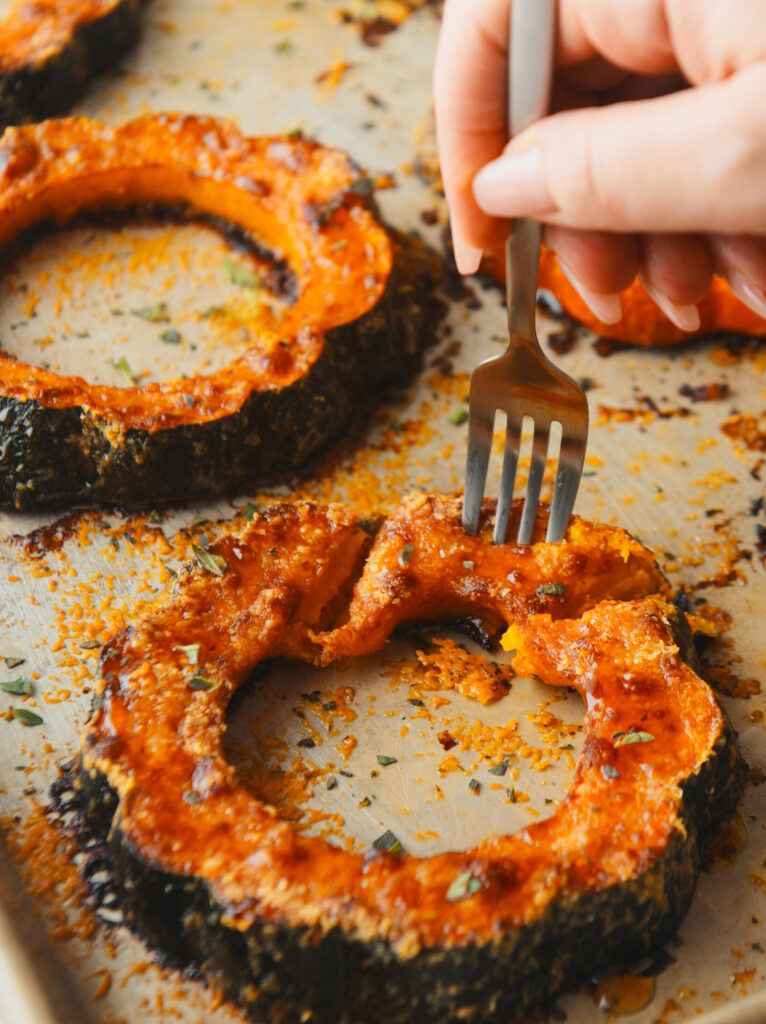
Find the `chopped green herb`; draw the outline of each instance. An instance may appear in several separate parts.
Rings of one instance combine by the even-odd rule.
[[[226,276],[232,283],[240,287],[249,288],[256,288],[259,284],[259,280],[253,272],[240,264],[235,263],[226,255],[223,260],[223,265]]]
[[[365,808],[371,806],[371,801],[369,797],[365,796],[359,803],[358,806],[360,808]]]
[[[618,737],[614,745],[615,747],[619,747],[631,744],[653,742],[655,738],[652,734],[642,731],[629,731],[628,733]]]
[[[376,850],[393,854],[398,854],[404,851],[401,843],[397,836],[390,830],[386,830],[383,834],[373,841],[373,846]]]
[[[188,407],[194,407],[196,403],[196,398],[191,395],[186,393],[182,393],[183,400]]]
[[[162,517],[158,511],[154,510],[148,516],[147,524],[153,527],[158,525],[162,523]]]
[[[468,411],[463,408],[453,410],[449,415],[448,419],[450,423],[456,426],[459,426],[466,422],[468,418]]]
[[[189,681],[190,688],[197,690],[211,691],[219,686],[219,682],[200,676],[193,676]]]
[[[477,795],[480,791],[481,787],[481,783],[477,779],[471,778],[468,785],[470,791]]]
[[[362,177],[353,182],[349,187],[349,191],[358,195],[367,196],[371,194],[374,190],[375,184],[374,180],[370,177]]]
[[[0,683],[0,688],[7,693],[17,695],[30,695],[33,693],[31,680],[25,676],[17,678],[17,679]]]
[[[299,139],[303,138],[303,130],[299,127],[295,127],[285,132],[285,137],[291,139]]]
[[[315,740],[311,737],[304,737],[297,742],[297,747],[310,748],[314,748],[316,745]]]
[[[467,898],[482,889],[482,884],[481,880],[473,876],[470,871],[465,871],[456,877],[449,887],[446,893],[446,900],[453,902]]]
[[[330,774],[326,779],[325,784],[327,790],[332,790],[338,786],[338,782],[336,777]]]
[[[168,344],[179,344],[181,340],[181,334],[174,328],[169,328],[160,333],[160,340]]]
[[[293,44],[288,40],[285,39],[278,42],[274,47],[274,51],[279,54],[287,54],[292,52],[294,48]]]
[[[257,514],[257,509],[253,504],[249,503],[244,510],[244,516],[248,522],[252,522]]]
[[[186,655],[188,662],[192,665],[197,665],[200,647],[200,643],[184,645],[178,645],[177,649],[181,651]]]
[[[188,790],[183,793],[183,799],[187,804],[191,805],[195,805],[201,803],[201,798],[199,794],[192,790]]]
[[[398,758],[387,755],[377,754],[377,762],[382,766],[387,766],[398,762]]]
[[[336,252],[348,245],[348,239],[342,239],[332,244],[329,249],[330,252]]]
[[[222,577],[228,568],[228,564],[224,558],[218,555],[214,554],[195,544],[192,546],[195,557],[202,568],[216,576]]]
[[[417,698],[408,698],[408,703],[416,707],[424,707],[424,700]]]
[[[509,761],[507,758],[500,762],[489,769],[489,773],[496,776],[505,776],[508,767]]]
[[[601,766],[602,776],[606,779],[610,780],[620,777],[620,773],[612,764],[605,764]]]
[[[566,591],[567,584],[563,583],[545,583],[537,587],[536,593],[540,596],[544,596],[549,595],[559,597],[563,597]]]
[[[167,310],[165,302],[158,302],[150,306],[132,310],[132,315],[151,322],[166,322],[170,319]]]
[[[131,385],[136,385],[136,379],[125,356],[122,356],[118,361],[112,360],[112,367],[124,375]]]
[[[398,557],[399,564],[403,566],[409,564],[414,554],[414,545],[410,543],[406,543],[401,550]]]
[[[3,657],[3,659],[7,668],[9,669],[13,669],[19,666],[24,663],[26,659],[17,657],[9,656]]]
[[[43,722],[43,718],[38,714],[25,708],[14,708],[12,712],[13,718],[22,722],[22,724],[29,727],[41,725]]]
[[[195,515],[190,524],[191,528],[192,527],[203,524],[209,522],[208,517],[200,515]]]
[[[391,423],[391,429],[396,432],[400,432],[405,428],[402,422],[398,420],[393,420]]]
[[[80,648],[84,650],[88,650],[100,648],[102,645],[102,641],[95,639],[84,641],[80,643]]]
[[[334,699],[326,702],[325,701],[322,705],[323,710],[328,711],[332,711],[337,709],[337,703]]]
[[[517,801],[515,790],[515,788],[509,788],[511,789],[506,789],[505,794],[506,798],[512,803],[516,803]]]

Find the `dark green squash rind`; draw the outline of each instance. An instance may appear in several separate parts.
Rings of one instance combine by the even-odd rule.
[[[41,57],[0,75],[0,127],[44,119],[67,111],[82,92],[91,77],[117,60],[135,41],[139,33],[141,8],[144,0],[121,0],[105,14],[79,26],[62,45],[54,49],[47,49]]]
[[[683,785],[678,831],[650,869],[620,885],[568,899],[555,900],[540,918],[488,943],[446,948],[427,948],[408,958],[399,957],[386,941],[362,942],[336,928],[327,933],[277,922],[257,922],[242,933],[225,925],[227,907],[217,906],[204,882],[169,874],[145,862],[120,831],[116,797],[104,775],[79,768],[81,804],[89,818],[107,838],[115,879],[122,892],[127,923],[152,945],[168,952],[178,963],[194,965],[206,979],[249,1013],[253,1020],[347,1024],[362,1020],[371,1024],[410,1024],[414,1020],[444,1024],[501,1023],[551,1003],[560,993],[605,967],[628,963],[653,954],[672,936],[688,910],[698,875],[703,846],[735,808],[743,787],[742,765],[731,726],[727,720],[709,757]],[[681,652],[691,656],[686,618],[679,613],[672,624]]]
[[[253,392],[237,412],[214,421],[155,431],[128,430],[121,436],[100,428],[90,415],[78,408],[55,410],[35,402],[0,397],[0,506],[22,510],[76,504],[109,503],[136,505],[240,493],[256,486],[277,482],[308,469],[370,411],[371,404],[388,386],[405,379],[414,369],[442,310],[433,296],[436,281],[421,254],[398,248],[397,258],[381,299],[364,317],[328,331],[320,357],[301,379],[281,390]]]

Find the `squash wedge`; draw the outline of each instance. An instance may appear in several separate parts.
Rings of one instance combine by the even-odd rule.
[[[698,337],[723,333],[733,333],[760,337],[766,335],[766,320],[743,304],[722,277],[714,276],[707,293],[697,305],[700,316],[700,329],[693,333],[683,331],[671,322],[650,296],[641,282],[636,280],[620,294],[622,318],[614,324],[605,324],[596,317],[562,271],[555,252],[542,247],[538,286],[552,292],[567,314],[604,338],[642,347],[669,347],[693,340]],[[486,270],[499,281],[504,281],[505,273],[504,250],[495,250],[487,257]]]
[[[351,424],[383,388],[413,369],[424,337],[438,318],[432,296],[433,270],[412,240],[394,239],[377,223],[364,193],[368,182],[345,154],[301,138],[246,138],[230,123],[210,118],[157,114],[116,127],[74,118],[8,129],[0,140],[0,248],[43,219],[66,223],[83,211],[126,209],[147,204],[189,209],[226,223],[267,245],[277,260],[287,260],[298,278],[298,295],[273,333],[217,373],[123,388],[88,384],[84,379],[28,365],[0,351],[0,506],[20,508],[94,502],[136,504],[230,493],[287,476],[307,466],[348,432]]]
[[[114,62],[131,46],[137,37],[142,0],[16,0],[0,23],[0,125],[4,126],[53,116],[65,112],[81,93],[90,77]]]
[[[606,965],[645,955],[669,938],[687,910],[698,872],[701,845],[736,803],[742,782],[733,734],[711,691],[687,663],[690,635],[684,617],[666,601],[667,587],[649,551],[620,529],[573,520],[561,545],[544,543],[545,514],[540,516],[532,546],[491,544],[491,503],[486,503],[480,536],[464,535],[458,500],[417,494],[404,500],[370,542],[345,506],[281,505],[211,547],[218,573],[191,564],[181,573],[169,598],[113,638],[102,651],[96,704],[84,734],[77,782],[84,809],[105,838],[128,921],[152,943],[199,967],[206,978],[259,1020],[343,1022],[509,1021]],[[507,627],[519,671],[536,673],[553,686],[575,687],[586,699],[585,745],[567,796],[547,819],[470,849],[421,858],[390,853],[350,851],[298,832],[240,785],[221,751],[227,702],[260,660],[277,655],[321,663],[379,647],[397,624],[412,617],[438,619],[469,614],[484,618],[488,629]],[[199,644],[198,663],[191,669],[179,645]],[[472,881],[456,899],[453,883],[461,877]]]

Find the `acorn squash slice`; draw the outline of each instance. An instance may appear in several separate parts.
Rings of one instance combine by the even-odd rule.
[[[766,320],[746,306],[733,292],[724,278],[715,275],[707,293],[697,305],[700,316],[700,329],[692,334],[682,330],[672,323],[647,292],[643,284],[637,279],[620,294],[622,317],[616,324],[605,324],[596,317],[561,270],[555,252],[542,247],[538,286],[552,292],[566,313],[603,338],[644,347],[673,346],[703,336],[726,332],[760,337],[766,335]],[[504,281],[505,273],[504,250],[495,250],[487,259],[487,270],[500,281]]]
[[[492,504],[486,503],[480,536],[467,537],[460,526],[460,501],[437,496],[411,496],[384,522],[366,556],[367,539],[348,508],[307,503],[275,507],[209,548],[218,571],[187,565],[167,599],[109,641],[102,652],[96,705],[84,734],[78,781],[86,812],[104,833],[129,922],[153,943],[196,966],[256,1019],[395,1022],[508,1021],[609,963],[647,954],[670,936],[690,903],[704,838],[736,804],[740,785],[739,761],[731,731],[710,689],[683,660],[690,636],[684,618],[666,601],[667,587],[649,552],[622,530],[574,519],[562,544],[544,543],[545,515],[540,516],[532,546],[491,545]],[[508,627],[519,671],[539,673],[548,684],[576,688],[586,700],[585,745],[567,796],[547,819],[470,849],[423,858],[376,851],[364,855],[300,833],[240,785],[222,753],[225,706],[259,660],[278,655],[321,663],[379,646],[399,621],[468,614]],[[192,669],[179,645],[199,644],[198,662]],[[470,880],[455,899],[455,881]],[[350,604],[346,591],[357,576]]]
[[[364,193],[367,182],[346,154],[298,137],[245,138],[230,122],[188,116],[154,115],[115,127],[76,117],[7,129],[0,141],[0,248],[43,219],[65,224],[82,211],[123,209],[148,204],[192,210],[232,225],[289,262],[298,279],[299,294],[272,335],[228,365],[208,375],[122,388],[88,384],[84,379],[28,365],[0,351],[0,505],[20,508],[90,502],[141,503],[231,493],[287,476],[307,466],[343,436],[382,388],[412,370],[425,334],[439,318],[432,296],[433,266],[415,242],[392,238],[377,222]]]
[[[130,47],[137,37],[142,0],[17,0],[0,21],[0,125],[17,124],[25,121],[41,119],[65,112],[83,90],[89,78],[115,61]]]

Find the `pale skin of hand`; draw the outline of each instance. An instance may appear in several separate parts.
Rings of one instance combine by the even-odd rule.
[[[700,327],[696,305],[707,292],[713,273],[723,275],[744,303],[766,318],[766,4],[761,0],[559,0],[552,113],[508,142],[506,125],[507,51],[511,0],[446,0],[434,78],[438,146],[458,268],[466,274],[476,271],[482,250],[494,248],[507,236],[510,216],[531,216],[546,224],[545,243],[557,253],[560,265],[597,317],[608,324],[621,318],[618,294],[638,275],[659,306],[682,330],[693,331]]]

